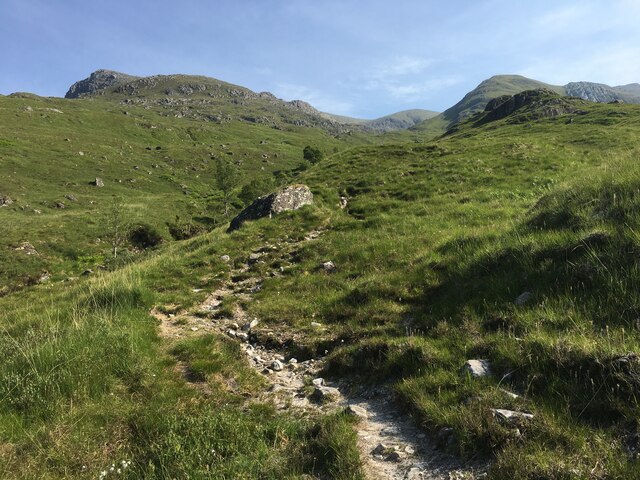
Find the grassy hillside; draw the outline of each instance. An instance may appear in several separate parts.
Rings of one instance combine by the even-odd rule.
[[[532,122],[512,117],[477,128],[470,122],[453,135],[430,144],[359,148],[336,156],[304,175],[330,202],[336,190],[351,196],[347,211],[335,219],[320,248],[302,252],[300,265],[288,281],[266,282],[255,314],[282,327],[283,336],[303,329],[313,318],[331,326],[326,338],[308,338],[304,348],[313,351],[316,344],[345,345],[332,351],[329,372],[335,375],[355,375],[354,382],[391,382],[400,400],[435,434],[451,427],[453,448],[464,455],[495,455],[491,478],[634,478],[637,465],[632,459],[637,447],[638,388],[637,261],[638,186],[640,171],[635,163],[640,115],[639,106],[592,104],[569,124],[566,115]],[[495,376],[474,380],[460,373],[465,360],[476,358],[489,359]],[[490,414],[493,407],[532,412],[535,420],[508,427]],[[328,276],[315,268],[319,261],[334,260],[338,273]],[[532,294],[530,302],[518,307],[514,300],[526,291]],[[519,395],[515,400],[503,390]]]
[[[439,115],[439,113],[434,111],[419,109],[412,109],[398,112],[375,119],[371,120],[366,120],[324,113],[323,115],[340,123],[348,125],[356,125],[364,128],[367,130],[377,132],[388,132],[408,129],[426,120]]]
[[[256,341],[280,345],[284,353],[302,359],[328,355],[326,376],[349,378],[352,385],[386,385],[423,428],[441,437],[441,446],[467,458],[492,460],[488,478],[573,479],[637,478],[640,359],[638,260],[640,217],[639,106],[598,104],[546,95],[497,121],[479,113],[437,141],[420,140],[418,133],[392,136],[398,143],[344,147],[350,141],[315,132],[324,150],[340,149],[294,177],[313,189],[315,206],[248,224],[233,234],[224,234],[224,226],[190,240],[165,244],[132,265],[77,281],[40,285],[0,298],[0,322],[6,332],[0,345],[7,360],[0,370],[1,473],[8,478],[94,478],[114,462],[132,462],[124,477],[303,478],[307,475],[360,479],[354,432],[345,416],[303,418],[259,404],[247,409],[241,400],[262,388],[243,363],[236,342],[214,336],[175,348],[160,341],[148,310],[155,306],[190,309],[228,277],[231,268],[219,258],[226,253],[239,262],[257,248],[289,242],[321,227],[322,237],[299,248],[281,276],[265,278],[246,310],[276,334]],[[185,387],[173,368],[179,356],[203,374],[212,394],[204,396]],[[62,121],[65,117],[27,116],[58,101],[5,97],[1,102],[31,102],[32,111],[10,110],[21,123]],[[16,129],[2,153],[17,170],[21,151],[32,146]],[[120,133],[138,148],[135,153],[150,163],[157,153],[142,148],[152,140],[124,126]],[[493,376],[474,379],[460,371],[467,359],[488,359]],[[151,175],[140,195],[148,205],[158,205],[167,186]],[[491,413],[496,407],[534,414],[532,419],[506,423]],[[187,140],[170,154],[186,165],[201,146]],[[310,138],[290,131],[286,138],[299,138],[300,144],[281,143],[283,158],[294,164],[294,151]],[[17,226],[23,189],[15,205],[0,209]],[[63,107],[100,110],[106,104],[96,100]],[[48,194],[45,172],[33,177],[43,199]],[[157,113],[140,110],[171,130],[164,135],[179,135]],[[242,129],[233,138],[249,152],[262,147],[240,142]],[[106,182],[109,164],[96,158],[91,168],[104,168]],[[329,259],[336,264],[331,274],[318,266]],[[349,197],[346,209],[338,208],[340,196]],[[39,241],[48,232],[29,229]],[[51,192],[66,191],[54,182]],[[164,217],[175,214],[167,205]],[[89,153],[93,142],[81,145]],[[238,388],[226,388],[232,378]]]
[[[271,110],[278,123],[274,125],[248,122],[238,117],[252,112],[225,102],[225,121],[200,121],[197,115],[175,118],[175,107],[145,104],[141,97],[125,98],[135,104],[104,97],[75,100],[51,99],[23,94],[0,98],[0,195],[11,197],[14,203],[0,209],[0,219],[10,227],[0,241],[0,291],[35,282],[48,272],[54,281],[76,276],[86,269],[104,265],[109,256],[110,218],[115,197],[121,198],[121,221],[134,224],[143,222],[159,229],[164,239],[171,240],[167,223],[194,224],[196,228],[210,228],[222,221],[221,195],[215,183],[217,161],[230,162],[241,172],[241,186],[258,181],[254,194],[265,193],[276,185],[288,182],[309,164],[303,161],[302,152],[305,145],[318,145],[328,154],[368,140],[363,134],[339,135],[318,127],[287,124]],[[19,249],[26,241],[36,248],[37,256]],[[104,181],[103,189],[92,185],[97,176]],[[243,207],[243,200],[235,200],[235,209]],[[227,119],[226,110],[234,114]]]
[[[518,75],[496,75],[482,82],[474,89],[468,93],[457,103],[436,117],[427,120],[416,126],[415,130],[426,135],[435,136],[443,133],[455,124],[483,110],[488,102],[492,99],[504,95],[513,95],[522,91],[540,88],[546,88],[564,94],[563,87],[554,86]]]

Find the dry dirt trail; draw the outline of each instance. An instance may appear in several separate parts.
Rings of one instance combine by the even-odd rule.
[[[312,230],[302,242],[290,243],[288,248],[265,247],[253,252],[248,263],[232,269],[229,283],[211,293],[198,308],[209,313],[206,317],[192,315],[185,312],[167,316],[155,309],[151,312],[160,322],[160,334],[167,341],[210,333],[216,333],[232,337],[239,341],[250,365],[268,380],[270,387],[258,397],[248,400],[273,402],[280,410],[293,409],[300,414],[313,415],[345,408],[360,419],[356,425],[360,453],[366,477],[372,479],[419,479],[450,480],[484,478],[482,466],[465,464],[453,457],[436,449],[435,441],[417,427],[410,417],[401,411],[391,400],[391,396],[382,389],[361,391],[355,394],[347,379],[330,382],[319,377],[324,362],[322,358],[299,361],[284,357],[281,352],[256,343],[253,332],[262,328],[257,319],[249,318],[238,302],[233,315],[226,317],[219,312],[224,298],[232,296],[246,303],[261,286],[262,278],[251,274],[253,265],[261,262],[287,259],[295,248],[305,242],[311,242],[320,236],[321,232]],[[190,385],[206,394],[207,385],[191,379],[186,365],[178,363],[176,367]],[[277,276],[281,272],[273,271],[268,276]]]

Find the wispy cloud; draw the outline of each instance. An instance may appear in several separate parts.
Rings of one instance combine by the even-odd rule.
[[[307,102],[319,110],[330,113],[344,115],[352,115],[353,107],[351,103],[337,99],[317,89],[295,84],[285,83],[278,83],[273,90],[275,95],[289,101],[294,100],[302,100]]]
[[[372,75],[376,78],[385,78],[419,74],[424,71],[434,63],[432,59],[407,56],[401,56],[393,59],[389,62],[377,65],[373,70]]]
[[[432,68],[439,62],[431,58],[426,58],[406,56],[392,58],[388,62],[376,64],[371,70],[363,84],[363,88],[370,91],[381,91],[395,99],[405,102],[414,102],[427,98],[436,91],[461,83],[463,79],[458,75],[440,75]]]

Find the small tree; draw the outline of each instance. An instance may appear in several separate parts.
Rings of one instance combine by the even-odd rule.
[[[118,250],[126,241],[128,233],[128,226],[124,212],[124,204],[122,198],[118,196],[113,196],[107,215],[105,224],[107,237],[113,258],[117,258]]]
[[[239,183],[240,177],[238,169],[230,162],[221,158],[217,160],[216,171],[216,184],[218,188],[222,193],[224,208],[224,215],[228,217],[229,210],[229,206],[231,202],[233,192]]]
[[[303,158],[313,164],[315,164],[319,162],[323,159],[324,155],[322,151],[319,148],[306,145],[303,150]]]
[[[274,188],[274,181],[270,178],[262,178],[258,179],[255,179],[249,182],[242,187],[238,196],[245,206],[249,205],[260,196],[267,194]]]

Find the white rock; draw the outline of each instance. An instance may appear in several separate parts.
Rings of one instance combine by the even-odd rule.
[[[467,361],[466,361],[463,367],[463,371],[471,375],[472,377],[477,378],[488,376],[492,375],[491,374],[490,364],[488,360],[482,359],[472,359]]]
[[[230,256],[225,254],[220,257],[220,260],[224,262],[229,262],[230,260]]]
[[[279,360],[274,360],[271,364],[271,369],[275,371],[282,371],[283,369],[283,365],[281,361]]]
[[[312,384],[317,387],[320,387],[324,385],[324,379],[319,377],[312,380]]]
[[[512,423],[519,420],[526,420],[528,421],[533,419],[535,415],[527,413],[514,411],[503,409],[492,409],[492,412],[498,421],[502,423]]]

